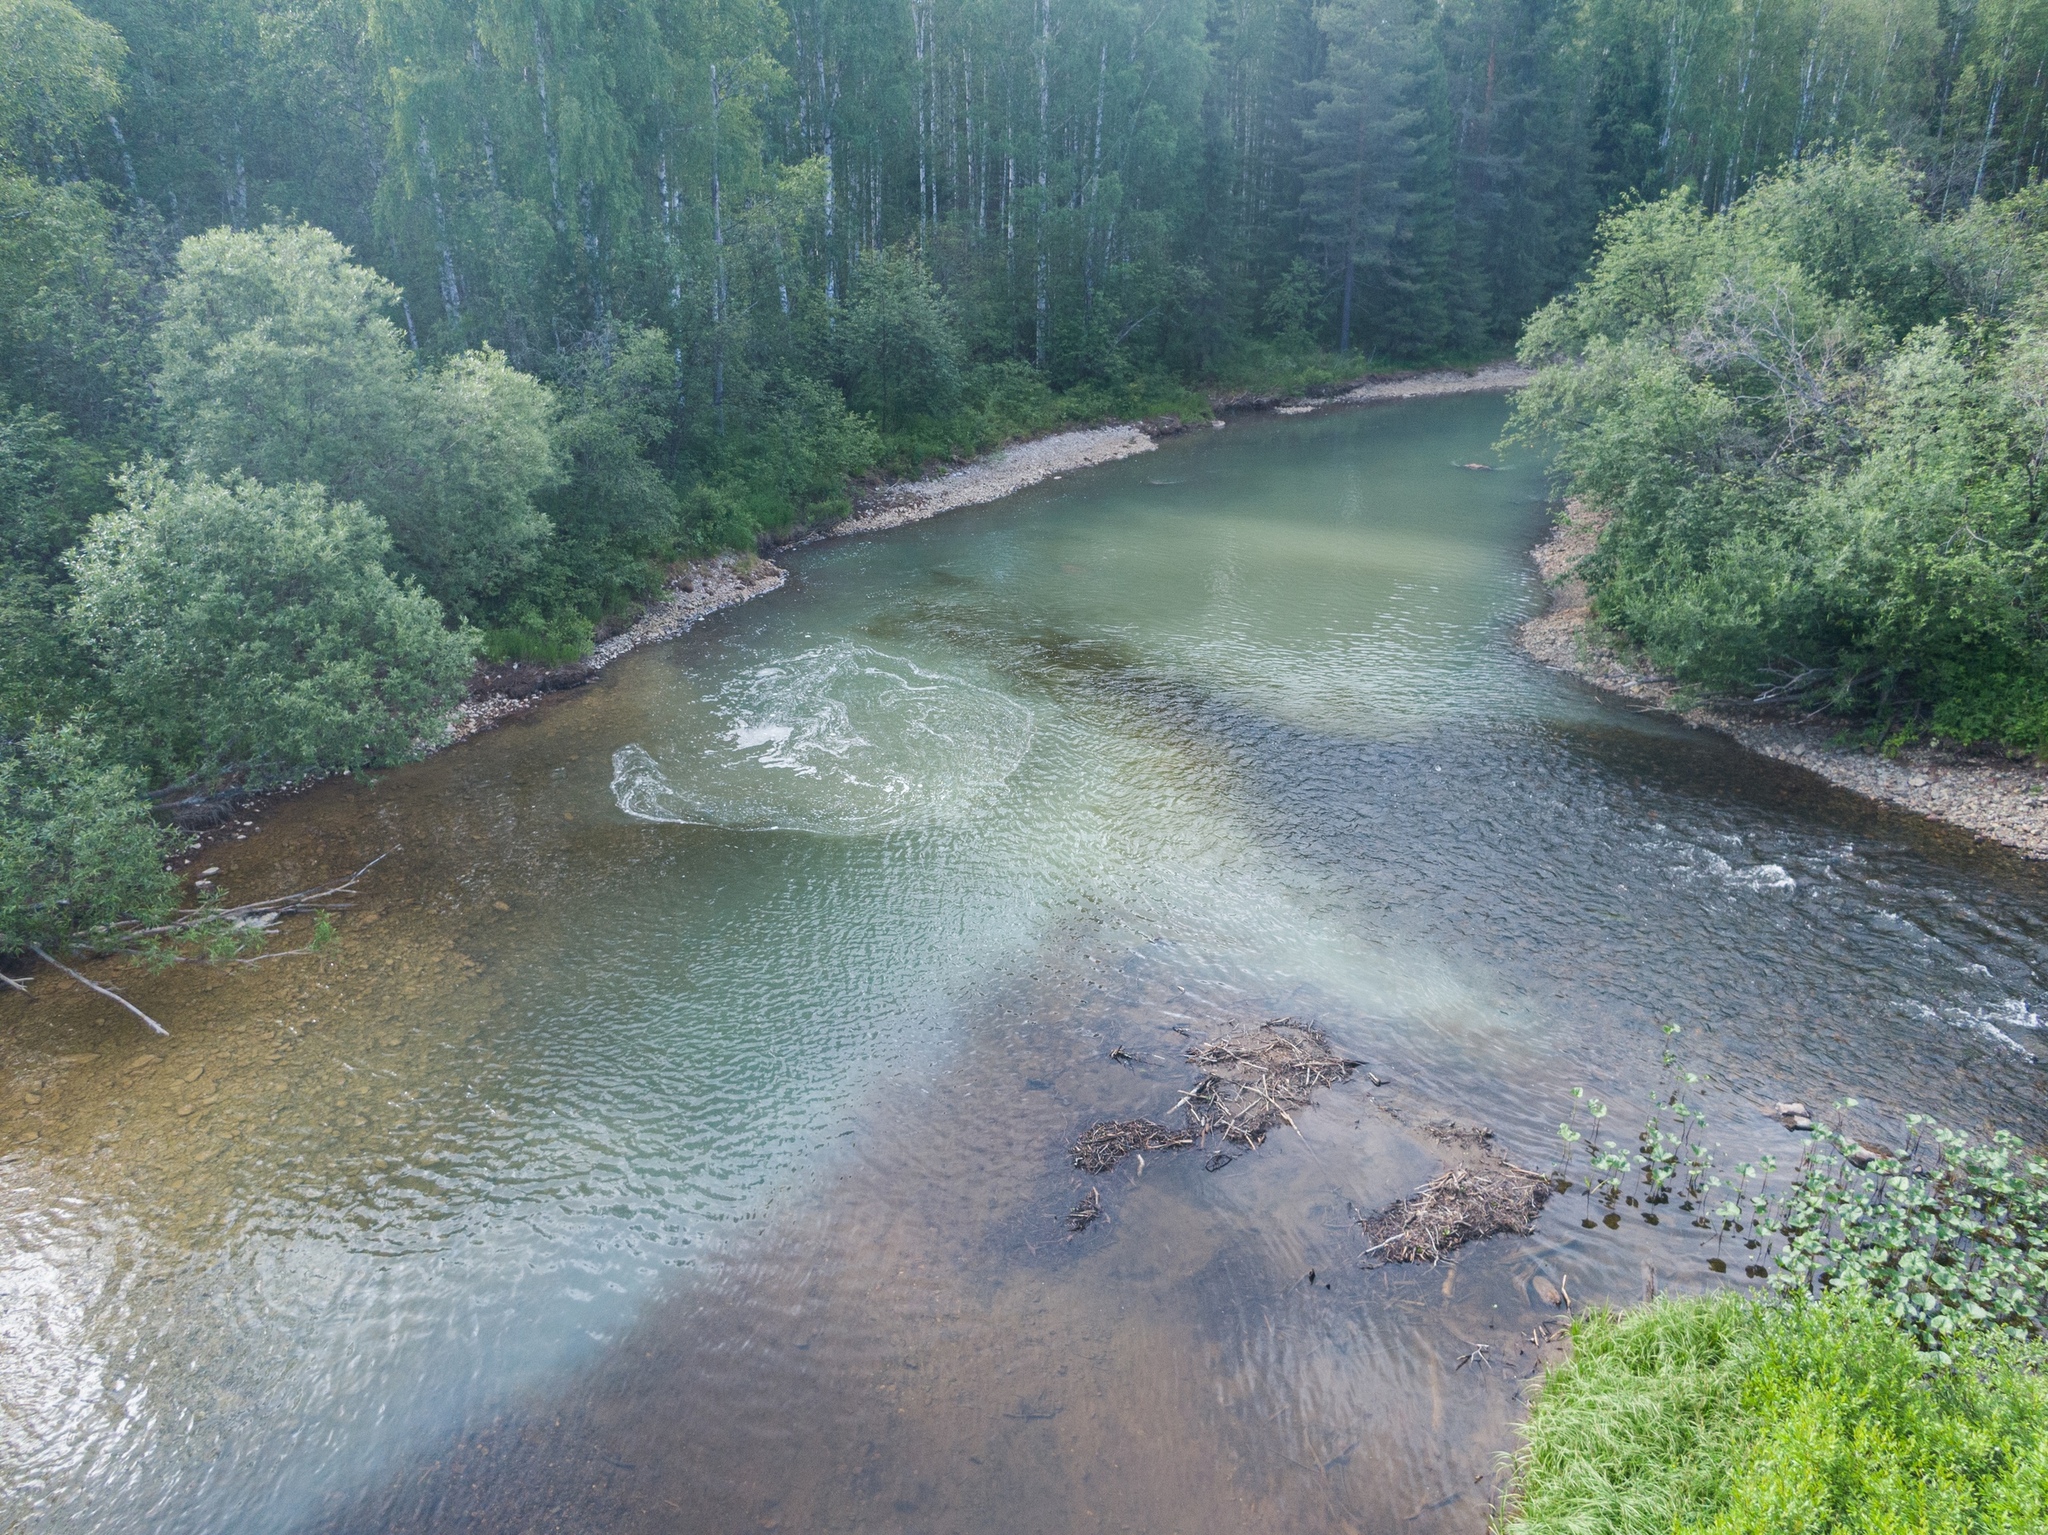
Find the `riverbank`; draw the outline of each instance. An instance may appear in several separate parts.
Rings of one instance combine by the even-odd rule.
[[[1550,609],[1519,628],[1516,640],[1533,659],[1646,707],[1673,713],[1692,726],[1720,731],[1752,751],[1808,769],[1837,787],[2013,847],[2029,858],[2048,859],[2048,771],[2035,763],[1992,761],[1930,746],[1910,747],[1891,759],[1866,748],[1838,744],[1839,724],[1809,722],[1767,709],[1738,710],[1726,704],[1685,706],[1678,683],[1660,675],[1626,641],[1600,628],[1591,610],[1584,582],[1575,574],[1594,548],[1607,519],[1572,502],[1565,519],[1531,555],[1551,592]]]
[[[601,641],[586,659],[565,664],[479,663],[444,741],[422,747],[423,756],[444,751],[531,710],[548,697],[586,685],[614,660],[646,645],[681,636],[703,618],[782,588],[789,576],[783,567],[759,555],[732,552],[675,566],[664,593],[627,628]],[[1186,422],[1169,416],[1065,431],[1008,445],[937,476],[889,482],[857,498],[853,517],[802,534],[790,546],[885,531],[967,507],[986,504],[1064,475],[1154,450],[1163,438],[1226,426],[1224,420]],[[1322,397],[1236,393],[1211,397],[1211,408],[1219,414],[1300,414],[1319,409],[1460,394],[1504,392],[1525,383],[1529,371],[1510,361],[1468,369],[1442,369],[1359,378]],[[302,793],[322,780],[314,778],[255,795],[216,791],[183,801],[171,817],[191,839],[170,866],[181,871],[203,861],[206,849],[228,840],[246,840],[274,802]]]
[[[1063,431],[1006,446],[935,477],[890,482],[856,499],[854,516],[800,536],[794,544],[881,532],[963,508],[990,503],[1052,479],[1157,449],[1159,439],[1226,425],[1219,419],[1205,424],[1168,416],[1137,423],[1120,423]],[[737,553],[680,566],[663,597],[627,630],[599,644],[587,660],[564,667],[481,667],[470,698],[459,708],[447,745],[457,744],[534,705],[543,697],[587,682],[612,661],[642,645],[679,636],[704,617],[781,588],[788,573],[770,561]],[[1211,406],[1219,415],[1268,411],[1293,416],[1326,408],[1462,394],[1504,392],[1525,384],[1531,371],[1508,360],[1470,369],[1443,369],[1360,378],[1322,397],[1270,396],[1241,393],[1212,397]]]
[[[1533,371],[1512,360],[1503,360],[1468,369],[1437,369],[1418,372],[1368,376],[1319,392],[1296,395],[1237,392],[1211,397],[1211,409],[1221,413],[1240,413],[1269,410],[1281,415],[1300,415],[1327,408],[1452,395],[1507,392],[1522,387],[1533,375]]]

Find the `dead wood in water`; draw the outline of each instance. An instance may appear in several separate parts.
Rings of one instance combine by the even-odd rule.
[[[1317,1089],[1345,1078],[1358,1063],[1342,1059],[1320,1028],[1285,1018],[1190,1047],[1185,1057],[1203,1073],[1174,1106],[1186,1113],[1180,1127],[1143,1119],[1097,1122],[1071,1148],[1075,1165],[1094,1176],[1107,1172],[1128,1153],[1199,1144],[1211,1133],[1248,1147],[1257,1145],[1274,1125],[1283,1122],[1294,1128],[1292,1112],[1309,1106]]]
[[[1102,1121],[1090,1127],[1072,1149],[1074,1164],[1083,1171],[1095,1175],[1106,1173],[1131,1152],[1175,1148],[1194,1144],[1196,1137],[1190,1130],[1172,1128],[1144,1118],[1124,1121]]]
[[[1103,1213],[1098,1190],[1091,1188],[1087,1195],[1080,1200],[1067,1216],[1068,1230],[1072,1233],[1082,1232]]]
[[[160,1023],[117,991],[93,981],[74,969],[59,962],[39,946],[31,945],[30,950],[35,956],[84,988],[112,1001],[138,1018],[156,1035],[167,1036],[168,1032]]]
[[[1440,1120],[1424,1127],[1438,1143],[1466,1152],[1466,1161],[1426,1183],[1412,1195],[1360,1220],[1369,1244],[1365,1255],[1369,1264],[1435,1261],[1465,1243],[1502,1233],[1529,1235],[1553,1188],[1550,1178],[1510,1162],[1490,1147],[1492,1132]]]
[[[1186,1053],[1189,1061],[1206,1069],[1202,1078],[1185,1097],[1189,1125],[1201,1138],[1212,1132],[1247,1146],[1256,1146],[1276,1123],[1284,1122],[1296,1129],[1290,1111],[1309,1106],[1315,1090],[1345,1078],[1358,1063],[1342,1059],[1319,1028],[1290,1019],[1278,1019],[1253,1030],[1194,1046]]]
[[[121,955],[155,965],[205,961],[243,964],[316,952],[332,933],[326,926],[316,926],[313,943],[303,947],[248,956],[242,952],[267,940],[286,916],[314,915],[319,923],[326,923],[326,913],[348,909],[353,903],[336,898],[356,895],[360,880],[389,854],[381,854],[343,880],[326,886],[231,906],[213,902],[179,910],[154,926],[126,920],[70,939],[73,948],[104,956]],[[119,991],[95,981],[61,961],[42,946],[29,945],[29,953],[76,984],[122,1007],[160,1037],[169,1031]],[[0,974],[9,988],[33,997],[26,983]]]

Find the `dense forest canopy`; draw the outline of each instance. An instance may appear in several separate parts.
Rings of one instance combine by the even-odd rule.
[[[1630,202],[1685,220],[1728,214],[1786,165],[1833,164],[1854,145],[1892,154],[1914,216],[1929,228],[1990,230],[1978,209],[2027,192],[2048,144],[2048,0],[430,0],[0,0],[0,841],[0,954],[78,931],[92,861],[154,845],[141,794],[171,784],[272,781],[390,761],[438,738],[471,657],[563,659],[660,584],[669,562],[839,514],[850,482],[1070,421],[1204,409],[1203,384],[1297,387],[1392,363],[1498,355],[1592,257],[1602,214]],[[1907,316],[1914,324],[1961,315],[1944,297]]]

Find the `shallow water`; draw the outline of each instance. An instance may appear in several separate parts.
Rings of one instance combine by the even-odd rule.
[[[1433,1113],[1491,1125],[1516,1160],[1550,1166],[1577,1085],[1639,1124],[1672,1047],[1731,1157],[1797,1153],[1768,1104],[1855,1097],[1854,1126],[1889,1135],[1909,1108],[2041,1134],[2042,871],[1588,692],[1513,652],[1508,630],[1541,596],[1523,552],[1541,530],[1540,482],[1528,465],[1480,475],[1503,406],[1477,397],[1237,426],[928,524],[795,554],[792,583],[459,750],[367,783],[325,786],[267,811],[261,834],[208,855],[236,894],[296,887],[389,851],[329,951],[244,968],[120,977],[175,1032],[168,1044],[50,979],[33,1005],[1,997],[0,1514],[30,1530],[1482,1530],[1547,1322],[1531,1278],[1564,1279],[1581,1303],[1725,1282],[1757,1256],[1672,1219],[1554,1199],[1534,1236],[1476,1243],[1439,1268],[1363,1269],[1355,1215],[1406,1193],[1438,1166],[1413,1126]],[[1095,1117],[1167,1113],[1187,1082],[1187,1039],[1279,1013],[1315,1018],[1369,1067],[1256,1151],[1209,1172],[1200,1153],[1158,1153],[1084,1179],[1062,1150]],[[1107,1213],[1076,1236],[1064,1214],[1093,1186]]]

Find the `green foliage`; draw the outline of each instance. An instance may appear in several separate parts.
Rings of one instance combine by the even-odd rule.
[[[2047,192],[2027,180],[2048,150],[2048,5],[1939,8],[1933,0],[1794,0],[1761,10],[1508,0],[1261,0],[1044,6],[665,0],[531,7],[424,0],[161,4],[158,0],[0,0],[0,619],[0,720],[107,710],[106,686],[51,617],[72,601],[58,556],[107,505],[106,475],[156,452],[209,479],[320,487],[389,531],[388,563],[506,656],[558,659],[654,590],[672,560],[836,519],[858,479],[921,470],[1064,424],[1207,411],[1192,381],[1307,391],[1376,362],[1475,360],[1497,352],[1600,246],[1589,280],[1530,324],[1524,350],[1570,372],[1532,390],[1525,424],[1573,439],[1559,462],[1620,511],[1597,578],[1603,614],[1699,685],[1828,701],[1893,726],[2038,747],[2048,738],[2031,536],[2044,451],[2033,364]]]
[[[136,771],[110,758],[97,738],[73,725],[51,728],[36,722],[18,734],[0,732],[0,956],[21,954],[33,946],[55,949],[120,919],[160,917],[175,901],[179,883],[163,869],[173,839],[150,820]]]
[[[511,606],[500,623],[481,632],[479,647],[482,656],[495,663],[514,662],[560,665],[581,659],[590,649],[595,631],[594,622],[572,608],[561,608],[551,617],[545,616],[529,601],[521,601]]]
[[[324,231],[297,224],[244,232],[223,228],[185,241],[165,297],[155,389],[186,464],[206,475],[246,474],[267,484],[319,483],[340,500],[360,503],[388,525],[401,570],[460,615],[531,567],[550,525],[533,498],[559,481],[552,400],[545,388],[489,347],[456,355],[435,369],[417,367],[400,330],[383,314],[399,294]]]
[[[119,75],[126,60],[126,45],[114,29],[90,18],[65,0],[0,0],[0,162],[30,163],[40,169],[63,167],[116,104],[120,95]]]
[[[28,572],[55,573],[61,553],[75,542],[92,515],[110,505],[105,456],[67,435],[58,416],[22,405],[10,416],[0,416],[0,558]]]
[[[354,503],[331,503],[318,486],[267,487],[246,478],[174,480],[161,465],[148,465],[124,477],[122,510],[96,519],[86,540],[66,560],[75,588],[69,616],[79,642],[95,661],[135,748],[166,776],[243,771],[256,784],[404,759],[441,735],[470,670],[472,636],[446,630],[438,605],[414,586],[400,587],[383,569],[390,542],[379,521]]]
[[[1897,1154],[1862,1147],[1826,1124],[1816,1127],[1790,1187],[1772,1194],[1773,1157],[1743,1168],[1734,1184],[1716,1171],[1717,1150],[1704,1140],[1705,1116],[1685,1100],[1700,1078],[1683,1072],[1659,1096],[1630,1154],[1613,1140],[1574,1128],[1581,1102],[1599,1127],[1610,1108],[1575,1088],[1573,1120],[1558,1127],[1567,1155],[1558,1175],[1569,1178],[1582,1141],[1589,1156],[1584,1191],[1612,1210],[1625,1193],[1625,1173],[1638,1179],[1628,1202],[1650,1208],[1674,1204],[1701,1229],[1739,1237],[1757,1261],[1775,1246],[1775,1274],[1753,1260],[1747,1274],[1803,1296],[1845,1295],[1909,1333],[1921,1348],[1938,1353],[1960,1337],[1997,1332],[2018,1339],[2048,1340],[2048,1164],[2007,1131],[1976,1139],[1918,1115],[1909,1118],[1910,1143]],[[1667,1050],[1664,1066],[1672,1072],[1678,1058]]]
[[[1665,1300],[1627,1315],[1595,1314],[1573,1325],[1573,1357],[1550,1374],[1532,1412],[1504,1527],[1512,1535],[1903,1535],[1908,1532],[2014,1535],[2039,1528],[2048,1508],[2048,1388],[2039,1351],[1972,1336],[1970,1358],[1953,1365],[1923,1354],[1884,1317],[1846,1299],[1780,1305],[1726,1295],[1700,1300]]]
[[[133,440],[145,431],[148,403],[150,285],[155,275],[157,226],[151,215],[117,215],[90,184],[47,184],[0,164],[0,408],[23,403],[59,416],[70,428],[104,440]]]
[[[1720,219],[1707,219],[1684,193],[1622,210],[1602,226],[1599,256],[1584,283],[1531,320],[1522,354],[1544,370],[1517,401],[1510,436],[1548,446],[1560,488],[1613,515],[1588,575],[1597,612],[1672,675],[1718,693],[1794,699],[1906,728],[2038,749],[2048,691],[2048,619],[2041,593],[2043,466],[2048,457],[2048,340],[2030,323],[1960,313],[1964,300],[1986,296],[2019,317],[2030,301],[2013,289],[2030,280],[2033,215],[1971,220],[1961,234],[1930,222],[1914,198],[1918,182],[1895,157],[1825,156],[1761,184]]]
[[[1801,1172],[1773,1218],[1786,1241],[1777,1261],[1785,1281],[1813,1294],[1842,1290],[1861,1297],[1929,1350],[1954,1350],[1987,1327],[2033,1338],[2048,1335],[2048,1164],[2006,1131],[1981,1142],[1916,1116],[1912,1124],[1930,1138],[1935,1153],[1930,1166],[1913,1159],[1882,1158],[1861,1170],[1852,1161],[1859,1148],[1836,1131],[1818,1131]]]
[[[852,409],[871,413],[885,432],[897,430],[913,417],[941,418],[953,410],[960,396],[962,349],[948,305],[921,262],[910,252],[886,251],[860,265],[852,301],[838,321],[834,336],[838,376]]]

